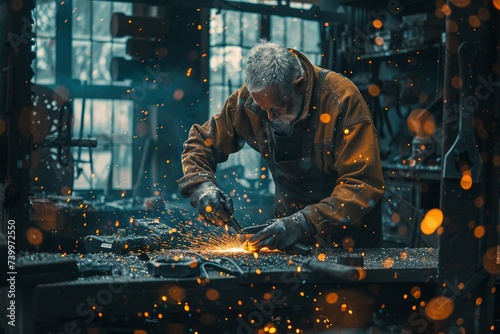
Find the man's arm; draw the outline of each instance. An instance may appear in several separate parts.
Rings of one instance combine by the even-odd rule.
[[[335,169],[339,175],[336,186],[330,196],[315,204],[307,206],[301,211],[309,222],[315,226],[318,234],[328,234],[341,231],[359,221],[375,206],[383,194],[384,188],[383,176],[380,161],[377,135],[371,120],[363,120],[343,127],[343,131],[337,140],[335,152]]]
[[[239,151],[244,145],[237,135],[233,124],[233,120],[236,107],[238,92],[235,92],[226,102],[220,113],[214,116],[202,125],[195,124],[191,127],[188,138],[184,144],[183,152],[181,157],[184,176],[179,181],[179,189],[182,196],[189,197],[193,189],[206,181],[216,183],[215,174],[217,168],[217,164],[226,161],[230,153]]]

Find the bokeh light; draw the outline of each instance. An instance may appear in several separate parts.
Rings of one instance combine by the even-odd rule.
[[[488,9],[483,7],[479,9],[478,14],[479,18],[483,21],[486,21],[490,19],[490,13]]]
[[[463,174],[460,180],[460,184],[461,188],[465,190],[469,190],[472,186],[473,183],[472,178],[470,172],[468,173],[463,173]]]
[[[184,96],[184,91],[182,89],[178,89],[176,90],[175,90],[173,94],[173,98],[177,101],[181,100]]]
[[[149,125],[145,122],[140,122],[136,125],[135,129],[135,133],[140,137],[144,137],[148,134],[149,130]]]
[[[206,291],[206,295],[207,299],[211,301],[215,301],[219,299],[219,295],[220,296],[218,291],[214,289],[210,289]]]
[[[497,245],[488,249],[485,253],[482,258],[482,264],[485,270],[489,273],[493,275],[500,273],[500,263],[498,263],[498,259],[500,259],[500,246]]]
[[[5,120],[4,119],[0,119],[0,135],[1,135],[5,134],[7,125],[6,124]]]
[[[338,301],[338,297],[337,293],[333,292],[331,292],[326,295],[325,299],[328,304],[334,304]]]
[[[474,230],[474,236],[477,238],[482,238],[485,234],[485,228],[482,226],[477,226]]]
[[[383,24],[383,22],[381,20],[377,19],[376,19],[372,21],[372,24],[374,28],[378,29],[382,28]]]
[[[436,127],[434,117],[428,110],[419,108],[412,111],[409,115],[407,119],[407,124],[408,128],[413,135],[418,138],[423,139],[427,139],[431,137],[436,131]]]
[[[442,222],[443,222],[444,216],[441,210],[436,208],[437,209],[432,209],[427,212],[420,225],[422,233],[429,235],[435,232],[437,228],[441,226]]]
[[[378,85],[374,84],[370,84],[368,87],[368,92],[371,96],[376,97],[380,94],[380,89]]]
[[[320,116],[320,121],[325,124],[330,122],[331,120],[331,116],[327,113],[322,113]]]
[[[468,20],[469,23],[471,27],[475,28],[479,28],[481,24],[481,21],[478,16],[474,15],[471,15]]]
[[[34,246],[38,246],[42,244],[43,240],[43,235],[40,229],[39,229],[35,227],[29,227],[26,231],[26,239],[28,243]]]
[[[470,4],[471,0],[450,0],[451,3],[458,7],[463,8],[468,7]]]
[[[458,76],[453,76],[451,80],[451,82],[452,86],[456,89],[460,89],[462,85],[462,81],[460,77]],[[457,28],[458,30],[458,27]]]
[[[375,37],[374,41],[375,45],[379,46],[383,46],[385,41],[384,41],[383,37],[379,36]]]
[[[498,10],[500,10],[500,0],[493,0],[493,6]]]
[[[453,301],[449,298],[444,296],[437,296],[430,300],[427,304],[425,308],[425,313],[430,319],[435,320],[442,320],[446,319],[450,317],[454,310],[454,305]]]
[[[391,268],[394,264],[394,259],[389,257],[389,258],[384,259],[383,264],[382,262],[382,267],[385,268]]]

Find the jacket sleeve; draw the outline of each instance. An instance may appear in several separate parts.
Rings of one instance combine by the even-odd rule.
[[[335,102],[340,108],[340,119],[335,134],[329,134],[335,137],[334,161],[333,168],[338,175],[337,181],[331,195],[318,203],[307,206],[302,211],[308,220],[316,227],[318,235],[335,233],[344,230],[352,225],[358,224],[378,202],[383,194],[384,188],[383,176],[381,167],[377,134],[368,108],[357,88],[353,87],[347,94],[347,98],[342,98],[342,95],[337,95],[337,100],[343,103]]]
[[[181,157],[183,172],[184,176],[179,181],[179,191],[183,197],[189,197],[193,188],[202,183],[208,181],[216,183],[216,179],[215,175],[217,164],[226,161],[231,153],[236,152],[242,149],[244,145],[244,141],[239,138],[235,130],[233,121],[238,97],[238,90],[226,100],[226,101],[220,113],[212,117],[202,125],[194,124],[189,131],[188,137],[184,144]]]

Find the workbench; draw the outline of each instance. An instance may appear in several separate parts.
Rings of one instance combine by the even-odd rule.
[[[21,292],[22,309],[18,311],[23,333],[272,333],[337,333],[368,333],[411,332],[432,333],[432,323],[425,315],[426,303],[436,295],[438,251],[432,248],[392,248],[388,249],[357,249],[349,251],[338,249],[315,249],[310,255],[304,256],[275,251],[262,251],[257,254],[241,251],[211,251],[197,250],[197,254],[181,249],[164,249],[150,253],[118,255],[113,253],[79,254],[63,254],[41,253],[24,254],[18,258],[18,283]],[[151,272],[151,261],[196,258],[198,265],[204,261],[222,263],[228,259],[234,263],[227,266],[241,269],[242,274],[235,275],[207,268],[208,277],[175,277],[176,271],[169,272],[166,277],[152,277]],[[346,264],[360,274],[352,278],[308,269],[307,263],[320,263],[335,266],[342,260],[362,257],[362,265]]]

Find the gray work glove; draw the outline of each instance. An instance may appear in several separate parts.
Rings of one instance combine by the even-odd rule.
[[[190,200],[190,204],[198,209],[200,215],[206,219],[210,223],[223,227],[228,221],[234,211],[233,203],[230,196],[217,187],[213,182],[204,182],[197,186],[191,193]]]
[[[302,240],[313,236],[314,228],[306,219],[302,213],[298,212],[290,216],[276,219],[272,219],[267,222],[270,225],[258,232],[249,239],[246,246],[250,251],[257,251],[265,247],[272,250],[273,249],[286,250],[296,243]]]

